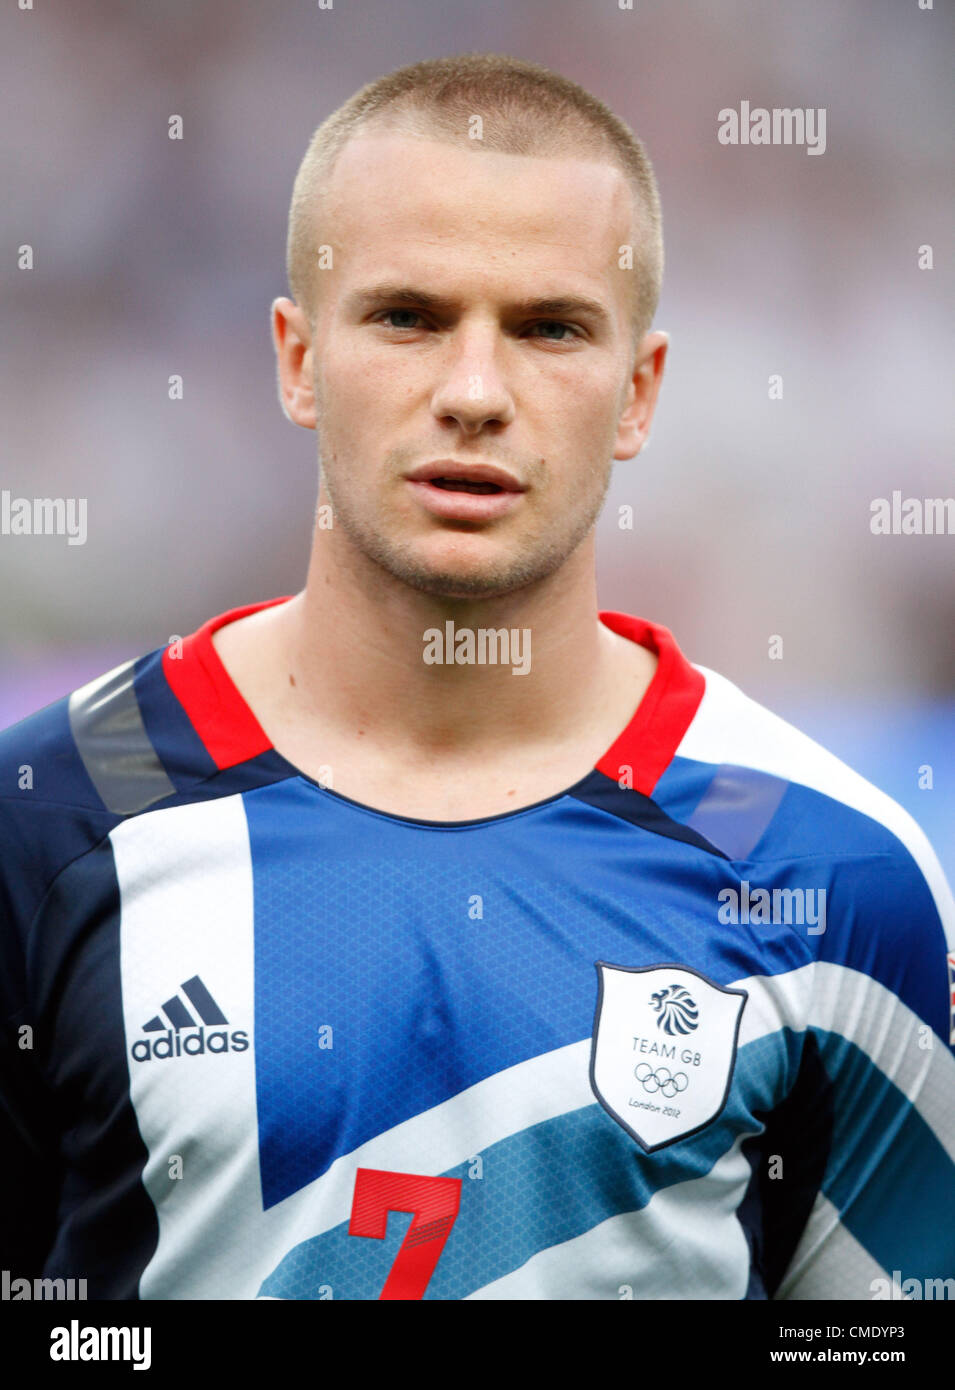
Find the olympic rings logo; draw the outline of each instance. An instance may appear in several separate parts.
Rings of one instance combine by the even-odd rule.
[[[686,1089],[688,1082],[687,1074],[680,1072],[671,1075],[667,1068],[661,1067],[654,1070],[647,1062],[642,1062],[634,1070],[637,1080],[641,1082],[646,1093],[653,1094],[658,1091],[666,1098],[671,1099]]]

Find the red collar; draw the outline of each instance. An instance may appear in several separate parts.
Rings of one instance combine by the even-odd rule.
[[[628,725],[596,764],[596,769],[617,782],[629,768],[629,786],[649,796],[674,755],[697,710],[705,688],[704,676],[687,661],[667,628],[624,613],[601,610],[598,617],[609,629],[651,650],[658,658],[658,669]],[[290,600],[285,596],[233,609],[212,618],[182,642],[181,657],[173,656],[174,648],[166,647],[162,658],[165,677],[217,768],[230,768],[271,749],[272,744],[226,670],[212,642],[212,635],[221,627],[254,612]]]

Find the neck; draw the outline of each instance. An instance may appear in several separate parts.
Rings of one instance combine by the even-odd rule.
[[[608,702],[620,702],[623,676],[635,709],[655,670],[656,658],[599,623],[591,533],[555,575],[517,592],[490,599],[449,599],[414,591],[350,548],[344,558],[327,531],[316,533],[305,590],[275,610],[273,670],[280,671],[287,704],[298,720],[314,721],[346,738],[369,733],[371,742],[416,757],[492,756],[509,748],[556,745],[581,736],[605,719]],[[508,649],[490,639],[485,664],[478,663],[481,630],[508,633]],[[455,653],[475,659],[453,661]]]

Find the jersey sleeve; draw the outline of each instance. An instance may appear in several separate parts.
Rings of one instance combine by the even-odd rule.
[[[44,1260],[53,1242],[60,1183],[56,1140],[47,1085],[39,1059],[42,1041],[28,999],[25,943],[27,927],[20,918],[22,894],[17,892],[16,878],[25,848],[22,837],[14,832],[8,806],[0,805],[0,1068],[0,1266],[14,1278],[34,1279],[42,1274]]]
[[[50,961],[34,926],[50,891],[64,868],[98,842],[117,820],[106,811],[84,769],[72,738],[66,697],[0,733],[0,1266],[14,1278],[38,1278],[55,1239],[63,1189],[60,1128],[54,1103],[56,1030],[38,1015],[36,980],[46,974]]]
[[[817,1186],[807,1219],[776,1288],[776,1298],[860,1300],[945,1297],[955,1273],[955,1052],[952,1045],[952,894],[924,836],[918,862],[898,839],[891,850],[834,862],[829,876],[826,931],[819,934],[803,1051],[805,1084],[796,1124],[790,1127],[777,1181],[779,1206],[785,1209],[787,1156],[798,1172],[815,1169]]]

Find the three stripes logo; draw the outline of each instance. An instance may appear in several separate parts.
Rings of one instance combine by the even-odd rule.
[[[176,1057],[246,1051],[249,1045],[247,1032],[240,1030],[228,1032],[228,1020],[199,975],[195,975],[179,986],[192,1011],[177,993],[161,1005],[159,1012],[143,1025],[142,1032],[151,1036],[137,1039],[131,1046],[131,1055],[139,1062]]]

